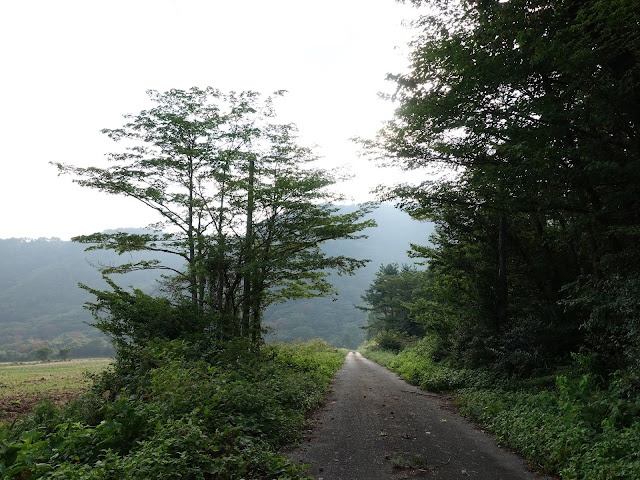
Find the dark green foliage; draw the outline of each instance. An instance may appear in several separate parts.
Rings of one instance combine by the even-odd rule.
[[[602,259],[606,269],[614,269],[618,274],[609,273],[600,277],[579,277],[577,281],[566,287],[567,299],[563,302],[568,308],[579,309],[589,313],[584,325],[592,352],[591,365],[598,374],[615,366],[634,365],[638,366],[640,359],[640,271],[631,252],[627,252],[628,264],[623,265],[607,264],[616,261],[612,256]]]
[[[362,297],[369,307],[358,307],[368,312],[366,329],[370,338],[379,332],[402,332],[411,336],[424,335],[424,326],[416,321],[411,312],[410,304],[416,296],[414,292],[420,286],[421,278],[424,274],[416,269],[405,264],[400,267],[396,264],[381,265],[374,280]]]
[[[203,312],[191,303],[184,301],[174,304],[167,298],[151,296],[138,289],[133,289],[132,293],[119,287],[116,283],[105,277],[106,282],[110,285],[113,291],[99,291],[84,285],[80,286],[95,296],[95,302],[87,302],[85,307],[91,310],[96,320],[95,326],[109,337],[117,348],[124,348],[130,345],[142,345],[149,339],[154,338],[166,340],[185,338],[190,335],[216,329],[218,325],[219,315],[215,312]]]
[[[194,341],[156,341],[136,351],[130,350],[127,357],[119,357],[114,369],[96,380],[91,393],[61,411],[47,404],[41,405],[32,415],[17,423],[0,425],[0,474],[5,478],[97,479],[102,478],[198,478],[207,479],[270,478],[292,479],[307,478],[303,470],[278,453],[278,449],[298,440],[305,422],[305,412],[320,405],[331,378],[344,359],[344,355],[320,341],[296,345],[273,345],[249,354],[247,345],[211,343],[202,338]]]
[[[72,348],[70,347],[62,347],[64,348],[60,348],[57,354],[57,356],[60,360],[65,361],[66,361],[71,359]]]
[[[600,388],[588,374],[581,377],[558,376],[556,390],[528,391],[497,391],[469,389],[461,391],[462,412],[478,421],[495,434],[499,441],[516,449],[524,454],[532,464],[553,473],[559,473],[563,479],[618,479],[637,478],[640,471],[640,453],[637,446],[640,442],[640,406],[637,395],[629,398],[627,392],[619,390],[619,380],[614,380],[607,389]],[[620,373],[615,375],[627,377],[630,373]]]
[[[372,339],[377,348],[394,352],[396,353],[405,348],[416,339],[405,334],[392,331],[384,330],[378,332]]]
[[[638,364],[638,286],[640,226],[640,6],[636,0],[587,0],[581,1],[517,0],[482,2],[470,0],[427,0],[414,2],[432,7],[416,24],[421,34],[414,40],[409,73],[390,77],[398,86],[393,98],[399,103],[395,117],[368,146],[394,157],[396,164],[409,169],[423,169],[426,176],[436,168],[445,168],[449,174],[414,186],[402,185],[387,189],[383,197],[393,199],[418,219],[430,218],[437,225],[432,248],[416,248],[416,255],[427,258],[433,277],[423,315],[438,319],[442,346],[450,348],[450,358],[468,367],[493,365],[507,373],[525,373],[566,362],[573,351],[592,351],[594,366],[602,375]]]
[[[470,386],[487,386],[496,381],[495,375],[490,372],[460,368],[446,361],[438,361],[434,359],[437,351],[437,339],[428,337],[410,346],[399,350],[384,348],[379,343],[374,341],[361,350],[365,356],[383,365],[397,373],[408,382],[431,391],[452,391],[458,388]]]
[[[47,347],[41,347],[34,352],[37,359],[42,362],[49,362],[51,359],[51,355],[53,354],[53,350],[51,348]]]

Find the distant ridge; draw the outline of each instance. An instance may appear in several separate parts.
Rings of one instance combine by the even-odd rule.
[[[98,331],[86,323],[93,319],[82,305],[92,297],[76,286],[81,283],[100,288],[106,285],[92,264],[126,261],[111,252],[84,252],[85,246],[56,238],[20,239],[0,239],[0,361],[7,358],[7,352],[25,352],[33,342],[63,342],[80,335],[90,340],[102,338]],[[289,341],[294,339],[323,338],[334,345],[355,348],[363,340],[363,332],[360,327],[365,321],[364,313],[352,307],[361,303],[360,296],[369,285],[380,265],[388,263],[412,263],[406,253],[410,243],[425,244],[434,227],[428,223],[414,221],[404,213],[384,203],[372,215],[380,227],[364,231],[370,238],[357,240],[328,242],[323,248],[330,254],[341,254],[373,260],[351,277],[334,277],[334,283],[339,292],[338,300],[326,299],[300,300],[270,307],[265,314],[264,322],[272,331],[269,338]],[[113,277],[123,286],[131,285],[149,292],[154,292],[158,271],[144,271]],[[128,228],[123,230],[138,233],[145,230]]]

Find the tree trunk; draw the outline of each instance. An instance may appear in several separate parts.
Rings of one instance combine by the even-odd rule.
[[[253,222],[254,200],[254,186],[255,164],[255,160],[252,156],[249,162],[248,197],[247,202],[246,236],[245,241],[243,287],[242,327],[242,335],[249,338],[250,332],[251,321],[250,317],[252,300],[252,293],[251,270],[248,266],[252,259],[253,237]]]
[[[189,251],[189,280],[191,284],[189,288],[191,295],[192,304],[198,309],[198,286],[196,256],[196,251],[194,233],[194,175],[193,160],[190,156],[188,159],[189,164],[188,173],[189,177],[188,192],[189,197],[187,225],[187,232]]]
[[[497,332],[507,322],[508,296],[507,269],[507,244],[506,221],[505,216],[502,212],[499,217],[498,234],[498,272],[497,311],[495,328]]]

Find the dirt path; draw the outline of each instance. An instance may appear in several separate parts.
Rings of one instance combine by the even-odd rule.
[[[290,454],[295,460],[311,464],[310,473],[319,480],[367,480],[413,478],[446,479],[518,480],[542,478],[526,471],[523,461],[518,457],[499,448],[493,439],[447,408],[447,401],[442,396],[428,393],[408,384],[386,369],[353,352],[347,356],[344,366],[335,377],[334,390],[327,406],[313,417],[316,425],[300,448]]]

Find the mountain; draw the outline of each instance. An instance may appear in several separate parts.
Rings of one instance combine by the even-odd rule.
[[[89,311],[83,308],[84,303],[93,299],[89,293],[78,287],[78,282],[97,288],[109,288],[95,266],[122,262],[115,253],[100,251],[84,252],[86,246],[54,238],[26,239],[0,239],[0,361],[33,360],[33,352],[44,345],[56,349],[71,346],[75,357],[112,355],[113,351],[107,339],[96,329],[87,323],[94,321]],[[154,292],[158,274],[151,271],[139,271],[114,279],[122,286],[132,285],[148,292]]]
[[[86,323],[92,321],[91,315],[82,305],[92,299],[90,294],[77,287],[78,282],[97,288],[107,287],[94,265],[116,263],[121,260],[113,253],[101,251],[85,252],[83,245],[57,239],[13,239],[0,239],[0,361],[28,359],[35,349],[45,344],[55,347],[72,346],[76,356],[105,354],[110,349],[101,333]],[[338,254],[370,259],[369,264],[352,276],[334,276],[333,281],[339,293],[334,302],[331,298],[293,301],[272,306],[265,312],[264,323],[270,330],[269,338],[288,341],[296,339],[323,338],[337,346],[356,348],[363,340],[363,332],[360,327],[366,321],[366,315],[352,306],[361,303],[360,297],[371,282],[381,263],[411,263],[406,253],[410,243],[425,244],[432,229],[432,225],[411,220],[407,215],[388,205],[383,205],[372,214],[379,226],[365,232],[369,238],[328,242],[322,248],[329,254]],[[134,286],[150,293],[154,291],[157,272],[143,271],[116,278],[121,286]]]

